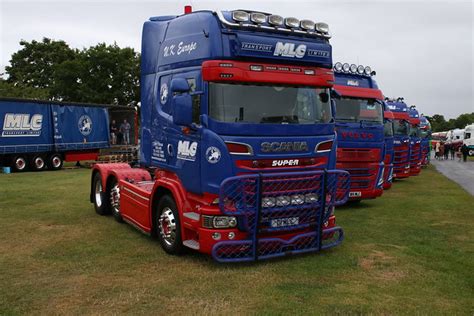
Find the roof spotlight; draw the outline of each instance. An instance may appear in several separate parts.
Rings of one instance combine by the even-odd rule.
[[[334,65],[334,70],[338,72],[341,72],[343,70],[343,66],[342,63],[338,62]]]
[[[252,12],[250,16],[251,21],[258,24],[265,23],[267,18],[265,14],[257,12]]]
[[[241,22],[245,22],[249,21],[250,16],[248,12],[238,10],[236,11],[232,11],[232,19],[235,21]]]
[[[362,75],[363,73],[364,75],[364,66],[360,65],[357,67],[357,72]]]
[[[368,76],[370,76],[372,72],[371,68],[368,66],[366,66],[364,70],[365,74]]]
[[[329,27],[327,23],[321,22],[319,22],[315,24],[315,27],[316,31],[324,34],[328,34],[329,32]]]
[[[351,64],[350,67],[350,72],[355,73],[357,72],[357,65],[353,64]]]
[[[344,63],[343,66],[343,71],[345,72],[349,72],[350,68],[350,65],[348,63]]]
[[[284,21],[283,17],[282,17],[278,15],[270,15],[268,18],[269,25],[270,24],[274,26],[280,26],[282,25]]]
[[[314,31],[315,27],[315,22],[314,22],[310,20],[301,20],[300,23],[300,27],[305,30],[310,31]]]
[[[299,24],[299,20],[296,18],[292,17],[288,17],[284,19],[285,25],[290,28],[298,28]]]

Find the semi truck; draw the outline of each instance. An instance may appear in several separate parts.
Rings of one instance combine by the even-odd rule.
[[[337,168],[349,171],[351,179],[350,201],[360,201],[364,199],[373,199],[382,195],[383,191],[385,147],[384,132],[384,98],[382,93],[373,77],[376,73],[368,66],[337,62],[334,66],[335,76],[336,108],[337,152]]]
[[[62,168],[64,161],[96,160],[100,149],[109,147],[108,114],[106,106],[101,105],[18,99],[0,98],[0,166],[9,167],[18,173],[29,169],[39,171],[47,169],[58,170]]]
[[[394,144],[394,116],[392,112],[388,110],[388,107],[385,103],[384,120],[384,126],[385,148],[384,173],[383,189],[386,190],[391,188],[393,181]]]
[[[393,178],[396,179],[406,178],[410,176],[410,148],[409,125],[409,120],[408,107],[402,96],[396,99],[392,99],[386,98],[385,100],[389,110],[392,112],[394,119],[393,118],[394,134],[394,165]]]
[[[424,115],[420,115],[420,123],[421,145],[421,162],[422,166],[426,166],[428,165],[430,161],[431,147],[431,125],[429,121]]]
[[[421,137],[419,112],[416,110],[415,106],[410,106],[408,111],[409,115],[409,122],[410,150],[410,176],[415,176],[419,174],[421,170],[422,158]]]
[[[144,23],[142,37],[141,74],[141,123],[140,168],[122,164],[95,165],[92,172],[90,199],[99,215],[112,214],[119,221],[126,221],[148,235],[156,236],[165,252],[176,255],[189,248],[211,256],[218,262],[253,261],[292,254],[314,252],[338,245],[343,240],[343,230],[335,223],[334,208],[348,200],[350,177],[346,171],[335,169],[336,149],[334,106],[330,94],[334,79],[329,29],[325,23],[245,10],[223,11],[193,11],[188,6],[183,15],[153,17]]]
[[[464,130],[463,144],[465,144],[468,148],[469,152],[469,156],[474,156],[474,124],[470,124],[472,125],[467,125]]]

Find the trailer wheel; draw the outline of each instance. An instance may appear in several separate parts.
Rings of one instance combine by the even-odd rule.
[[[18,156],[13,159],[13,167],[14,171],[21,172],[27,170],[27,161],[25,157],[23,156]]]
[[[93,200],[94,205],[96,213],[103,216],[109,214],[108,204],[107,204],[105,196],[106,196],[104,192],[103,191],[102,181],[100,173],[97,172],[94,176],[92,184]]]
[[[48,167],[52,170],[59,170],[62,168],[63,164],[63,159],[61,155],[56,153],[51,155],[48,160]]]
[[[45,169],[46,165],[44,158],[41,156],[34,156],[32,160],[31,159],[31,164],[32,168],[36,171],[40,171]]]
[[[183,251],[180,222],[176,204],[173,198],[168,195],[164,195],[158,204],[154,219],[154,226],[156,236],[157,236],[162,247],[167,254],[177,255],[181,254]]]
[[[109,199],[110,207],[112,213],[114,217],[117,222],[123,222],[123,219],[120,212],[120,190],[117,179],[113,178],[108,185],[107,194]]]

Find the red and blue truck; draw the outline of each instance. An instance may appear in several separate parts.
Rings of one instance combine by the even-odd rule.
[[[375,74],[370,67],[339,62],[334,65],[335,77],[336,126],[338,142],[336,168],[348,171],[351,177],[350,201],[360,201],[364,199],[373,199],[382,195],[383,191],[385,147],[384,130],[384,97],[376,82],[373,78]]]
[[[350,183],[349,173],[335,169],[336,149],[334,105],[329,94],[334,82],[329,29],[325,23],[245,10],[225,11],[193,11],[187,6],[184,15],[153,17],[143,25],[141,65],[141,122],[140,169],[124,164],[96,164],[92,171],[90,199],[99,215],[112,214],[119,221],[126,221],[143,232],[157,237],[163,249],[169,254],[179,254],[187,247],[209,255],[219,262],[251,261],[300,253],[313,252],[338,245],[343,240],[343,230],[335,224],[334,207],[347,201]]]
[[[421,171],[422,159],[422,142],[420,126],[420,118],[419,113],[416,109],[415,106],[411,106],[408,111],[409,111],[409,122],[410,150],[410,176],[414,176],[418,175]]]
[[[64,161],[96,160],[99,154],[100,149],[109,147],[109,119],[107,105],[101,105],[18,99],[8,98],[0,98],[0,166],[12,168],[16,172],[31,170],[39,171],[47,169],[58,170],[62,168]]]
[[[388,108],[392,113],[393,117],[394,139],[393,179],[399,179],[410,177],[410,139],[409,132],[410,124],[409,122],[410,118],[408,112],[408,107],[402,97],[395,99],[386,98],[385,100]]]
[[[384,126],[385,148],[384,173],[384,181],[383,186],[384,190],[390,189],[392,185],[393,181],[394,153],[394,116],[392,112],[388,110],[388,106],[385,106],[386,110],[384,112]]]

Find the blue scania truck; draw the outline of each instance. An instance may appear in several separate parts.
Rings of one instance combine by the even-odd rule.
[[[360,201],[366,199],[373,199],[382,195],[383,191],[385,149],[384,126],[384,97],[373,77],[375,74],[369,66],[351,64],[338,62],[334,65],[335,81],[334,89],[337,95],[335,99],[336,105],[336,125],[338,142],[337,155],[337,168],[348,171],[351,176],[350,201]]]
[[[96,160],[100,149],[109,147],[109,119],[107,106],[103,105],[85,104],[4,98],[0,98],[0,166],[9,167],[18,172],[24,171],[29,169],[39,171],[46,169],[55,170],[61,169],[64,161]]]
[[[343,240],[343,230],[335,224],[334,207],[347,201],[350,183],[348,172],[335,170],[336,152],[334,109],[330,94],[334,81],[329,30],[325,23],[245,10],[215,12],[209,11],[192,12],[188,8],[184,15],[152,17],[143,26],[141,70],[141,118],[140,169],[121,164],[95,165],[91,180],[91,200],[98,215],[112,214],[119,221],[126,221],[146,233],[157,237],[163,249],[170,254],[179,254],[187,247],[212,256],[217,262],[250,261],[299,253],[314,252],[337,245]]]
[[[410,139],[410,176],[414,176],[418,175],[421,171],[422,161],[422,142],[420,126],[420,117],[419,113],[414,106],[410,106],[409,111],[409,121],[410,125],[409,129]]]

